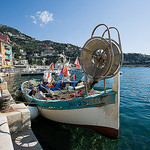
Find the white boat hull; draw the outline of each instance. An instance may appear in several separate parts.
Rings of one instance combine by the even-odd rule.
[[[48,119],[58,122],[64,123],[67,124],[83,126],[88,126],[86,127],[92,128],[103,134],[101,130],[107,129],[108,131],[111,130],[110,132],[116,132],[111,135],[108,132],[108,136],[111,137],[115,138],[116,135],[118,138],[119,128],[119,123],[118,112],[116,111],[116,107],[119,107],[115,104],[111,104],[109,105],[108,105],[100,107],[96,107],[80,109],[64,110],[53,110],[43,109],[39,108],[41,115]],[[104,131],[104,133],[107,137],[106,132],[106,131]]]
[[[116,120],[118,117],[115,108],[115,104],[111,104],[106,106],[101,107],[85,108],[80,109],[64,110],[53,110],[43,109],[39,108],[41,114],[45,117],[51,120],[59,122],[71,124],[88,125],[101,126],[108,127],[112,128],[119,129],[118,125],[118,121],[117,123]]]

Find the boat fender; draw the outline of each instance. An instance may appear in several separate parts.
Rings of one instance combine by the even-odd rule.
[[[74,87],[72,86],[68,86],[69,91],[70,90],[74,90]]]
[[[30,112],[30,116],[31,120],[35,119],[39,114],[38,109],[36,105],[28,105],[27,108],[28,108]]]
[[[77,90],[85,88],[85,85],[82,85],[74,87],[75,90]]]
[[[68,89],[73,90],[79,90],[85,88],[85,85],[79,85],[81,86],[72,87],[74,86],[69,86]]]

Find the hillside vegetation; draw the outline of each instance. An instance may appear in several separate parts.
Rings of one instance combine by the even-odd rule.
[[[136,67],[140,66],[144,66],[149,67],[150,65],[150,55],[146,55],[138,53],[126,53],[128,54],[124,54],[124,61],[123,65],[126,66],[138,66]]]
[[[8,26],[0,25],[0,32],[9,36],[10,39],[13,46],[12,50],[15,55],[14,54],[14,58],[18,59],[21,58],[26,59],[28,60],[30,64],[42,64],[42,61],[40,61],[44,58],[41,56],[41,52],[48,51],[52,53],[52,56],[43,56],[47,59],[46,64],[50,64],[51,62],[55,62],[59,59],[58,54],[61,54],[64,50],[64,52],[68,59],[70,58],[71,61],[75,61],[75,58],[80,55],[80,47],[71,44],[65,43],[59,43],[48,40],[44,41],[35,40],[35,39],[25,34],[24,34],[17,30]],[[25,51],[27,55],[25,56],[22,55],[22,53],[20,53],[20,49],[24,50]],[[37,54],[36,56],[34,55]],[[21,56],[23,57],[20,57]]]

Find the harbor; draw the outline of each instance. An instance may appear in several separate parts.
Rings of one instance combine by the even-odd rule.
[[[64,125],[51,121],[40,116],[31,121],[31,128],[43,149],[88,149],[86,148],[96,149],[149,149],[149,134],[150,132],[148,127],[149,123],[149,98],[150,100],[149,93],[149,75],[150,71],[148,67],[142,68],[138,68],[133,67],[133,68],[121,68],[122,75],[120,77],[121,87],[120,91],[121,95],[120,100],[120,131],[118,140],[112,140],[105,137],[99,134],[92,130],[84,128]],[[13,96],[15,92],[24,81],[35,78],[40,80],[41,76],[30,76],[32,77],[27,76],[21,77],[15,76],[11,77],[7,76],[5,78],[8,84],[8,89]],[[138,84],[136,83],[132,84],[134,80],[138,80]],[[80,72],[77,75],[79,78]],[[109,82],[107,82],[107,83],[109,87]],[[144,109],[146,111],[141,111]]]
[[[150,30],[149,26],[150,22],[149,18],[150,14],[149,8],[150,1],[99,1],[95,0],[91,1],[61,1],[57,0],[53,1],[46,0],[42,1],[39,0],[35,1],[1,1],[0,18],[1,21],[0,26],[0,150],[104,150],[150,150],[150,55],[149,46],[150,48],[149,36]]]

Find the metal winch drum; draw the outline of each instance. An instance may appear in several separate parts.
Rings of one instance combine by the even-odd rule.
[[[87,40],[82,49],[80,58],[81,66],[84,72],[89,78],[94,80],[97,81],[104,79],[110,78],[115,76],[119,71],[121,67],[123,60],[123,54],[121,48],[121,44],[119,32],[115,27],[112,27],[108,28],[105,24],[101,24],[97,26],[96,26],[93,31],[90,39],[88,40]],[[101,26],[105,26],[106,28],[107,29],[103,32],[102,36],[93,36],[96,29]],[[117,30],[118,36],[118,44],[115,40],[111,39],[110,33],[110,29],[115,29],[116,32]],[[108,33],[108,37],[106,38],[104,38],[104,36],[107,31]]]

